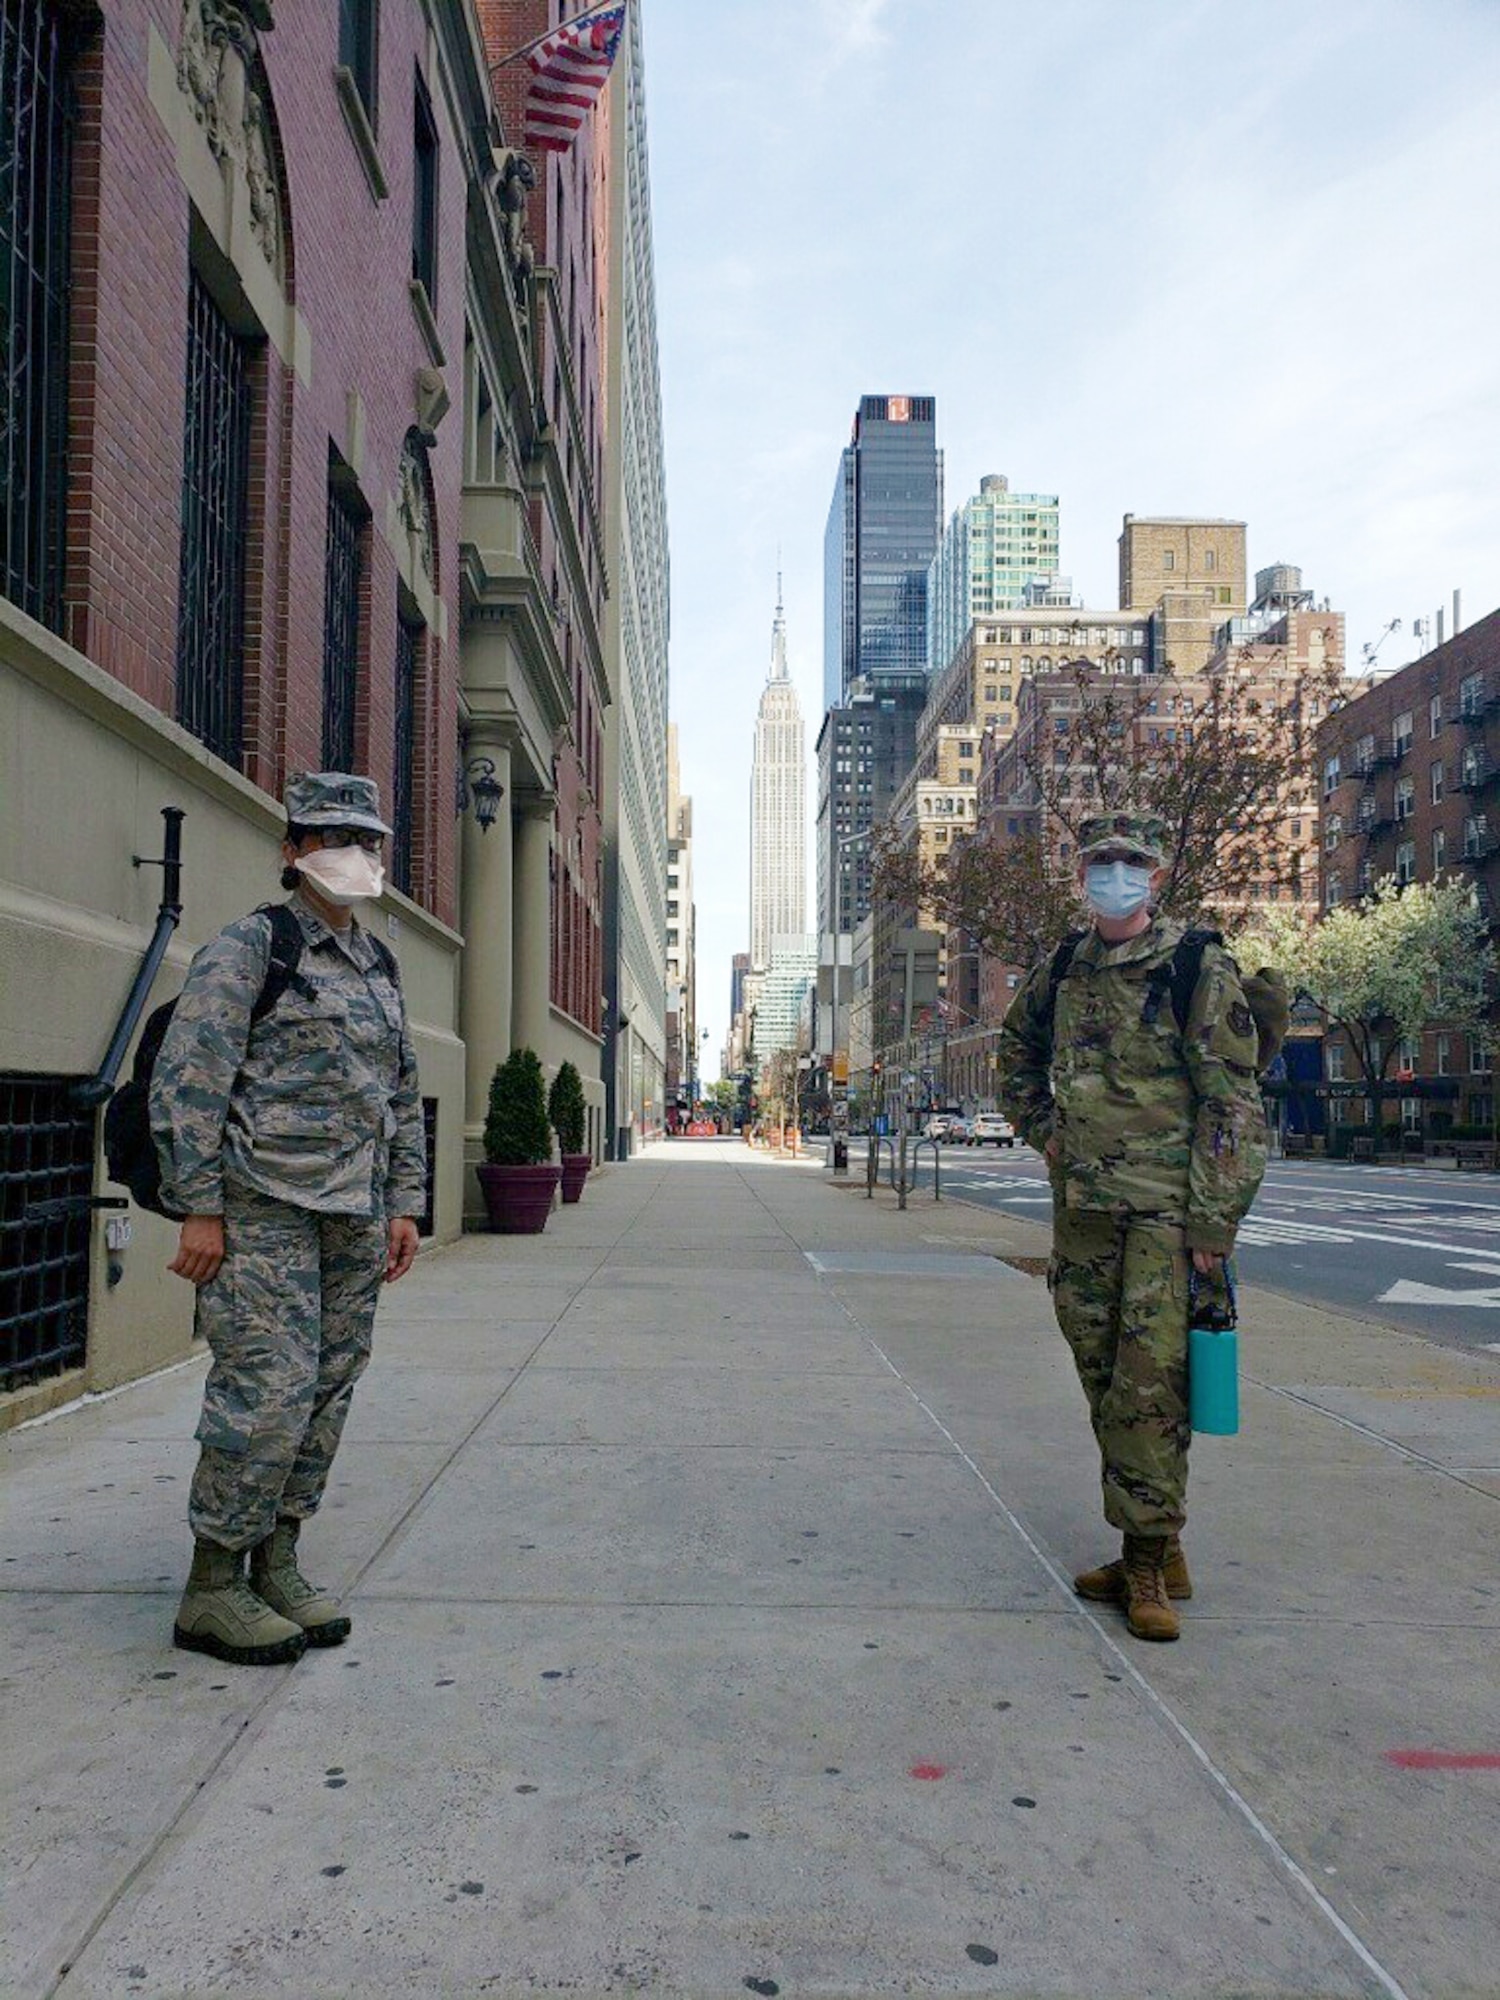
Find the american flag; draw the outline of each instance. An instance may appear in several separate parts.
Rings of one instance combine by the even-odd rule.
[[[560,153],[567,153],[607,79],[623,33],[628,0],[610,0],[566,22],[531,50],[526,59],[533,74],[526,105],[524,145]]]

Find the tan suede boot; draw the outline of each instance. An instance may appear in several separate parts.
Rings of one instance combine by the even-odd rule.
[[[190,1576],[174,1622],[174,1643],[181,1648],[200,1651],[235,1665],[277,1665],[297,1660],[306,1648],[307,1638],[298,1624],[279,1614],[250,1589],[244,1578],[244,1554],[201,1539],[196,1541]]]
[[[301,1520],[280,1516],[270,1536],[252,1549],[250,1559],[250,1588],[271,1608],[301,1629],[310,1645],[324,1647],[343,1643],[353,1626],[337,1601],[306,1579],[297,1567],[296,1546]]]
[[[1125,1605],[1128,1627],[1134,1636],[1149,1641],[1175,1641],[1180,1635],[1180,1619],[1168,1601],[1164,1567],[1167,1543],[1165,1537],[1142,1537],[1126,1535],[1123,1559],[1126,1593]]]
[[[1127,1596],[1124,1561],[1118,1558],[1097,1568],[1077,1575],[1072,1583],[1076,1593],[1089,1601],[1124,1604]],[[1167,1594],[1172,1600],[1189,1600],[1194,1593],[1180,1538],[1174,1534],[1168,1536],[1164,1572]]]

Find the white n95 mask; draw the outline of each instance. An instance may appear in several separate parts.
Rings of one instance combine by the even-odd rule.
[[[320,848],[298,857],[293,866],[304,874],[330,903],[344,908],[358,901],[379,897],[384,888],[384,869],[379,856],[358,847]]]

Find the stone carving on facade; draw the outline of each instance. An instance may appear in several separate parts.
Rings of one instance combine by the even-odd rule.
[[[418,428],[427,444],[435,442],[436,428],[451,406],[451,398],[443,371],[433,367],[422,367],[416,373],[415,396],[418,419]]]
[[[236,165],[246,182],[252,232],[272,270],[282,275],[281,191],[269,111],[269,95],[256,32],[271,26],[270,7],[260,0],[237,6],[230,0],[184,0],[177,78],[216,159]]]
[[[528,303],[529,283],[535,264],[534,252],[525,234],[527,195],[538,185],[534,165],[516,149],[507,149],[496,155],[497,174],[496,197],[501,216],[502,234],[517,302],[524,310]]]
[[[425,578],[430,588],[436,590],[434,536],[425,446],[417,435],[408,432],[401,459],[397,507],[399,519],[407,537],[412,556],[413,568]]]

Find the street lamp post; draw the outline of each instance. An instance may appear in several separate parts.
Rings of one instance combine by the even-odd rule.
[[[847,1167],[847,1133],[837,1130],[836,1106],[841,1101],[847,1106],[848,1081],[846,1072],[843,1100],[839,1099],[835,1071],[837,1062],[841,965],[838,885],[838,860],[845,848],[869,839],[871,830],[867,829],[841,836],[834,835],[832,827],[832,792],[830,787],[829,890],[828,911],[832,952],[829,1063],[830,1101],[828,1165],[836,1171]],[[852,976],[852,935],[851,931],[851,972]]]

